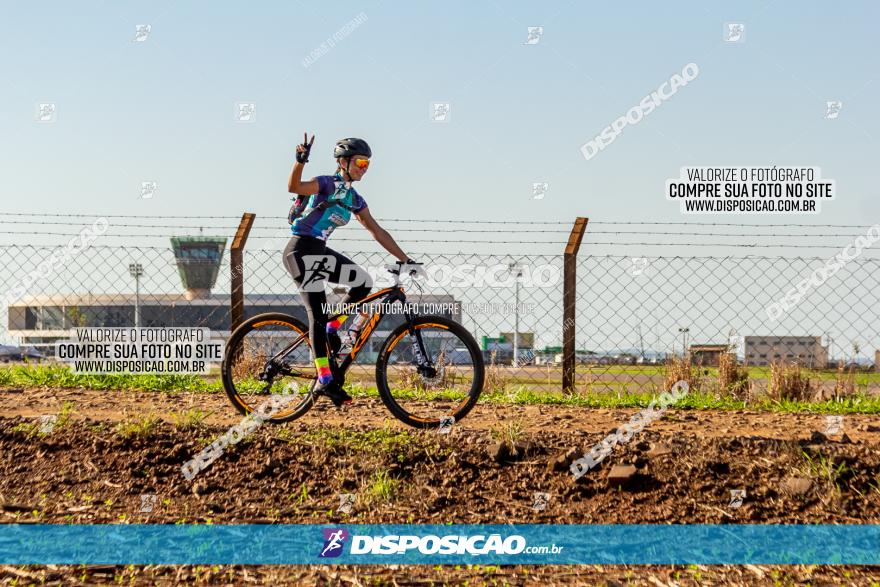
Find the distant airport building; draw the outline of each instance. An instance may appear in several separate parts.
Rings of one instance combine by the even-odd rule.
[[[172,237],[171,241],[180,277],[185,290],[184,296],[189,300],[206,298],[210,296],[218,275],[227,238],[203,237]]]
[[[776,362],[797,363],[806,367],[819,369],[826,368],[828,363],[828,348],[821,345],[821,336],[745,336],[745,359],[748,365],[759,366],[766,366]]]
[[[72,329],[78,327],[133,327],[135,318],[135,294],[127,294],[27,296],[9,306],[8,330],[10,336],[19,338],[21,346],[34,346],[46,354],[54,355],[54,342],[70,338]],[[227,339],[230,334],[230,294],[225,294],[190,300],[185,294],[141,295],[138,301],[141,327],[202,327],[211,329],[215,338]],[[282,312],[292,315],[307,326],[307,316],[299,293],[285,294],[257,294],[245,297],[245,319],[257,314],[269,312]],[[403,314],[388,314],[383,318],[367,345],[362,351],[359,360],[372,360],[388,333],[403,322]],[[428,304],[454,304],[454,297],[449,295],[421,295],[418,303],[412,302],[417,310]],[[439,315],[461,322],[461,313],[445,312]],[[330,304],[341,301],[343,295],[330,293],[327,298]]]
[[[54,342],[70,338],[72,329],[78,327],[134,327],[137,319],[141,327],[202,327],[211,329],[215,338],[228,339],[231,327],[231,295],[211,293],[216,284],[226,240],[222,238],[206,237],[176,237],[171,239],[183,292],[162,294],[145,293],[27,295],[8,306],[8,335],[17,338],[22,347],[34,346],[46,355],[54,355]],[[291,292],[283,294],[245,294],[244,319],[260,313],[279,312],[290,314],[307,325],[307,315],[300,296],[292,280],[289,285]],[[362,350],[358,360],[373,360],[388,333],[403,322],[403,314],[387,314],[366,346]],[[442,308],[460,308],[451,295],[418,295],[409,302],[420,312],[429,305],[443,304]],[[332,292],[327,295],[329,304],[340,303],[345,294]],[[461,311],[440,312],[443,316],[461,322]],[[437,314],[435,306],[430,312]]]
[[[729,344],[692,344],[689,348],[689,354],[692,364],[706,366],[719,366],[721,356],[726,353],[731,353]]]

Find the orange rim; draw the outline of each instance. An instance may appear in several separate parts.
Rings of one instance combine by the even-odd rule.
[[[386,368],[387,366],[387,360],[391,352],[402,338],[408,331],[404,330],[394,339],[390,343],[385,354]],[[435,323],[426,323],[415,324],[414,329],[417,330],[427,327],[436,327],[447,331],[450,329],[447,325]],[[412,420],[425,423],[434,422],[434,419],[420,417],[407,412]],[[469,392],[466,398],[456,406],[453,411],[457,411],[465,406],[471,399]],[[389,387],[389,394],[391,394],[390,385]],[[395,403],[397,403],[395,398]],[[386,384],[387,386],[387,377]]]
[[[302,336],[307,334],[289,322],[278,320],[263,320],[253,324],[252,329],[267,325],[286,326],[292,331]],[[247,415],[253,414],[254,408],[244,401],[236,388],[233,401],[244,410]],[[296,406],[290,410],[286,411],[280,411],[273,416],[270,420],[283,417],[296,410]],[[245,339],[242,336],[242,341]],[[306,335],[306,340],[308,340]]]

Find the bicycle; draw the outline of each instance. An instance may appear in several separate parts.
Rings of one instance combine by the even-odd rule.
[[[399,301],[402,307],[403,322],[391,331],[381,346],[376,359],[375,379],[380,398],[394,416],[410,426],[427,429],[459,421],[474,407],[482,390],[485,372],[482,354],[473,336],[459,322],[440,316],[415,314],[407,303],[401,282],[401,262],[385,267],[395,276],[393,285],[371,294],[352,306],[367,317],[349,349],[334,350],[328,342],[328,359],[334,379],[341,385],[357,356],[385,316],[384,309]],[[290,399],[286,404],[294,407],[279,411],[266,421],[279,423],[296,420],[314,406],[318,397],[313,392],[317,377],[307,326],[292,316],[277,311],[253,316],[235,329],[227,343],[221,367],[223,385],[234,407],[244,415],[250,414],[258,401],[266,399],[269,395],[293,391],[303,397]],[[377,312],[368,313],[362,307],[380,301]],[[309,385],[291,385],[299,380],[310,381]],[[337,318],[341,313],[329,315],[329,321]]]

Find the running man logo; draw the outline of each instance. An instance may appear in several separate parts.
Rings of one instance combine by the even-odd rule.
[[[303,255],[302,259],[304,268],[304,279],[302,285],[303,291],[313,292],[318,291],[323,291],[325,281],[332,275],[336,268],[336,258],[325,255]]]
[[[725,23],[725,34],[724,41],[731,43],[742,43],[745,39],[745,25],[742,23]]]
[[[527,40],[522,44],[531,45],[538,44],[543,34],[543,26],[532,26],[528,27],[527,26],[528,34]]]
[[[331,529],[322,529],[324,540],[322,551],[319,555],[320,558],[326,558],[337,557],[342,554],[344,543],[348,539],[349,535],[348,531],[344,529]]]
[[[826,417],[826,427],[824,433],[826,435],[832,435],[841,434],[843,429],[843,415],[831,415]]]
[[[730,498],[729,507],[735,509],[741,507],[746,497],[746,491],[743,489],[731,489],[730,492]]]
[[[842,108],[842,102],[835,100],[833,101],[826,101],[826,110],[824,118],[827,119],[837,119],[839,115]]]
[[[438,433],[443,434],[449,434],[455,422],[455,416],[444,416],[440,419],[440,423],[438,429]]]

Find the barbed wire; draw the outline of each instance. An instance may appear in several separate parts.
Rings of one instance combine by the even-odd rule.
[[[629,260],[635,258],[660,259],[711,259],[715,260],[734,259],[767,260],[776,260],[781,259],[811,261],[828,261],[827,257],[811,256],[813,257],[799,256],[782,257],[775,255],[770,256],[754,255],[708,255],[704,256],[690,255],[657,255],[641,254],[636,256],[629,254],[609,254],[593,255],[583,249],[578,256],[579,259],[625,259]],[[481,253],[464,251],[459,253],[439,252],[435,251],[425,251],[425,254],[450,255],[458,255],[469,257],[501,258],[506,257],[563,257],[563,252],[543,253]],[[93,244],[88,249],[108,250],[153,251],[167,253],[172,251],[165,246],[127,245],[103,245]],[[8,249],[31,250],[55,250],[60,245],[4,244],[0,243],[0,250]],[[279,248],[245,248],[245,254],[275,254],[279,253]],[[857,259],[853,259],[847,263],[866,261],[879,262],[880,258],[874,257],[867,257],[863,255]],[[228,247],[224,251],[229,252]]]
[[[740,243],[651,242],[599,241],[582,240],[582,245],[620,246],[644,246],[651,247],[664,246],[760,248],[792,248],[829,249],[840,250],[840,245],[788,244],[776,243],[770,244]],[[564,246],[566,241],[500,240],[493,239],[487,240],[456,239],[453,243],[482,244],[512,244],[535,245],[551,245]],[[103,238],[169,238],[173,236],[196,236],[192,235],[132,234],[109,235],[104,233]],[[6,234],[57,236],[77,237],[79,233],[30,232],[6,232]],[[400,243],[427,244],[451,244],[449,240],[425,239],[421,238],[416,240],[397,239]],[[351,242],[372,243],[377,242],[372,238],[361,239],[357,238],[335,237],[331,242]],[[268,240],[282,240],[290,237],[290,235],[269,236],[265,235],[250,235],[247,239]],[[231,235],[225,238],[232,239]]]
[[[189,220],[210,219],[241,219],[240,215],[225,216],[179,215],[122,215],[100,214],[62,213],[26,213],[0,212],[0,216],[16,216],[20,217],[31,216],[57,218],[94,218],[98,217],[132,219],[185,219]],[[499,220],[495,221],[464,219],[425,219],[403,218],[376,218],[380,221],[385,222],[453,223],[458,224],[503,224],[555,225],[572,226],[572,221],[507,220]],[[591,220],[588,225],[634,225],[686,226],[695,227],[700,226],[713,227],[717,226],[736,227],[753,227],[760,228],[779,227],[775,224],[740,223],[695,222],[665,221],[597,221]],[[792,224],[788,223],[786,227],[823,229],[828,228],[856,228],[861,229],[867,226],[862,224]],[[287,220],[287,215],[261,216],[261,218]]]
[[[113,223],[112,227],[141,228],[202,230],[207,228],[214,231],[221,230],[236,230],[239,226],[195,225],[136,224],[125,224]],[[431,230],[435,232],[450,232],[455,233],[459,232],[476,233],[548,233],[569,234],[570,230],[550,230],[516,229],[501,230],[495,229],[490,230],[484,229],[450,229],[436,228]],[[81,222],[47,222],[25,221],[12,221],[0,219],[0,224],[48,225],[67,226],[82,226]],[[279,224],[278,226],[253,226],[250,230],[284,230],[284,226]],[[394,232],[424,232],[425,228],[394,228]]]
[[[599,234],[622,235],[636,234],[641,235],[664,236],[672,235],[679,236],[743,237],[801,238],[818,236],[840,238],[853,238],[864,235],[851,233],[843,234],[831,234],[825,233],[820,235],[805,233],[784,234],[780,233],[741,233],[693,232],[629,231],[616,231],[592,230],[588,228],[584,234],[591,235]],[[570,234],[568,230],[503,229],[457,229],[435,228],[431,232],[446,233],[484,233],[497,234],[515,233]],[[238,226],[216,226],[149,224],[120,224],[114,223],[112,228],[138,228],[188,230],[236,230]],[[0,219],[0,224],[48,225],[59,226],[82,226],[79,222],[12,221]],[[251,230],[289,232],[289,227],[280,226],[253,226]],[[424,232],[425,228],[394,228],[394,232]],[[48,234],[50,233],[34,233],[30,231],[26,234]],[[159,234],[147,236],[166,236]],[[25,234],[19,233],[10,232],[10,234]],[[79,233],[71,233],[71,237]]]
[[[528,241],[520,240],[516,241],[488,240],[468,240],[456,239],[455,243],[488,244],[521,244],[536,245],[545,244],[564,245],[564,241]],[[115,235],[104,233],[101,238],[166,238],[174,236],[198,236],[196,235],[174,235],[152,234],[119,234]],[[6,231],[5,234],[12,235],[32,235],[76,237],[80,233],[63,233],[38,231],[18,232]],[[290,238],[291,234],[274,236],[264,235],[249,235],[247,240],[256,239],[276,239],[280,240]],[[331,242],[377,242],[372,238],[363,239],[353,238],[337,237]],[[448,240],[420,239],[414,241],[402,239],[396,239],[402,242],[433,243],[449,244]],[[232,235],[223,238],[232,239]]]
[[[85,217],[94,218],[98,217],[113,218],[141,219],[145,218],[166,219],[241,219],[241,216],[190,216],[136,215],[88,214],[73,213],[69,214],[57,213],[22,213],[0,212],[0,216],[29,216],[66,218],[73,217]],[[389,222],[415,222],[438,223],[494,224],[548,224],[571,225],[571,221],[508,220],[496,221],[471,220],[467,219],[455,220],[420,219],[399,219],[377,218],[377,220]],[[286,220],[288,216],[276,216],[265,216],[261,218],[281,219]]]

